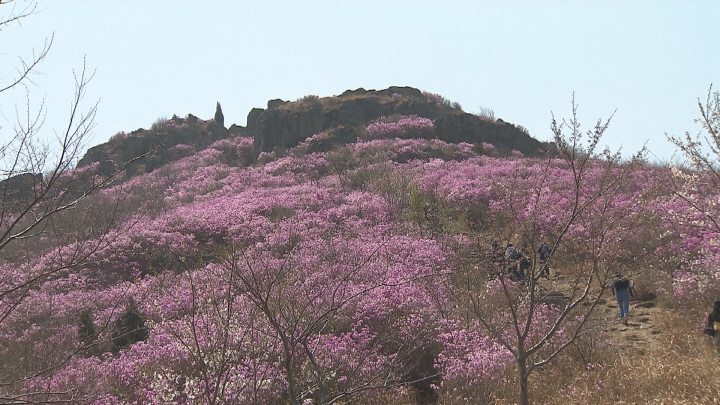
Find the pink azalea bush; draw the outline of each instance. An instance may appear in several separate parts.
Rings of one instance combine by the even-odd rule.
[[[430,133],[434,126],[433,120],[413,115],[410,116],[402,116],[396,119],[383,117],[374,122],[370,123],[366,127],[367,132],[374,138],[401,137],[421,137],[422,134]]]

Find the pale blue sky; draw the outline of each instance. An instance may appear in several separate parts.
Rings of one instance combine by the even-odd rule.
[[[558,117],[568,117],[573,91],[586,129],[618,109],[604,141],[628,154],[647,142],[651,152],[662,159],[670,158],[674,148],[665,141],[665,134],[697,133],[697,97],[704,98],[711,83],[720,89],[720,1],[337,1],[124,1],[38,0],[39,13],[0,31],[0,83],[9,80],[20,55],[28,58],[33,48],[41,49],[45,37],[55,35],[52,50],[29,89],[31,102],[36,106],[43,96],[48,110],[46,131],[63,126],[73,92],[72,70],[81,68],[85,56],[89,68],[97,71],[87,94],[88,103],[100,100],[93,146],[106,141],[114,132],[148,128],[159,117],[191,113],[207,120],[213,116],[216,100],[222,104],[226,124],[245,124],[248,111],[276,97],[291,101],[309,94],[332,96],[353,88],[380,89],[393,85],[415,87],[460,103],[466,112],[478,112],[481,106],[493,109],[497,117],[526,127],[536,139],[550,140],[551,111]],[[7,136],[16,103],[24,104],[25,90],[0,94],[2,136]],[[0,6],[0,17],[8,15],[11,6]]]

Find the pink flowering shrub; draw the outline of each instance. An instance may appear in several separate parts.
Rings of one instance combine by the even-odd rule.
[[[328,395],[341,395],[378,378],[398,382],[408,373],[433,373],[415,360],[420,353],[431,353],[433,324],[438,318],[437,305],[445,301],[442,274],[448,268],[447,253],[436,242],[394,233],[392,211],[383,199],[371,193],[340,188],[339,184],[324,181],[323,166],[321,156],[287,157],[259,168],[238,168],[225,165],[221,154],[231,145],[224,143],[136,178],[122,187],[155,193],[164,202],[163,209],[149,208],[111,236],[113,244],[94,252],[88,265],[74,273],[60,273],[24,301],[23,308],[66,328],[34,327],[21,317],[7,321],[8,330],[23,329],[28,342],[46,342],[47,346],[30,345],[38,357],[21,360],[39,369],[49,349],[71,354],[81,346],[76,323],[81,312],[90,311],[97,332],[97,357],[75,356],[56,372],[25,383],[26,391],[44,389],[43,401],[67,399],[63,393],[71,386],[103,403],[156,403],[237,402],[239,398],[264,403],[280,399],[291,378],[300,393],[316,385],[318,372],[324,375],[324,389]],[[147,320],[149,336],[112,356],[102,355],[127,296],[133,297]],[[271,316],[254,300],[249,288],[263,288],[278,312]],[[0,348],[18,347],[9,336],[0,343]],[[53,296],[52,312],[42,301]],[[282,361],[292,361],[295,365],[290,373]],[[282,350],[284,339],[294,343]],[[280,284],[271,281],[282,274]]]
[[[716,219],[719,214],[717,203],[719,197],[711,176],[688,172],[676,167],[657,175],[665,184],[669,178],[675,181],[674,192],[656,201],[652,207],[661,215],[662,243],[657,246],[657,254],[664,259],[665,270],[671,279],[671,286],[666,285],[664,291],[673,294],[677,303],[687,307],[692,307],[699,312],[705,309],[707,303],[717,299],[719,292],[720,273],[717,269],[720,262],[720,229],[717,225]]]
[[[423,138],[431,134],[435,124],[432,120],[414,115],[410,116],[402,116],[398,118],[393,118],[383,117],[367,125],[366,129],[372,138],[386,138],[390,137],[409,138]]]

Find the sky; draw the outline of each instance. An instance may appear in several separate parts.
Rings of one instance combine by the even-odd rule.
[[[94,75],[83,101],[85,110],[99,101],[91,146],[106,142],[114,133],[150,127],[159,118],[192,114],[204,119],[212,119],[217,101],[222,105],[226,124],[245,125],[248,112],[255,107],[265,108],[269,99],[295,100],[307,95],[332,96],[353,88],[382,89],[392,86],[411,86],[461,104],[465,112],[476,113],[489,107],[498,118],[526,127],[532,136],[543,141],[552,140],[551,118],[570,118],[574,95],[583,129],[591,129],[598,119],[613,117],[602,144],[628,155],[647,145],[650,160],[668,161],[675,151],[665,135],[699,134],[697,98],[704,100],[712,83],[720,90],[720,1],[424,1],[332,1],[220,0],[203,2],[182,0],[124,1],[38,0],[35,14],[0,29],[0,87],[12,79],[21,57],[27,60],[52,36],[51,51],[28,86],[0,93],[0,137],[9,137],[17,112],[34,111],[43,103],[46,110],[44,132],[48,137],[66,125],[75,84],[73,74],[86,66]],[[0,18],[5,17],[33,2],[19,1],[0,5]]]

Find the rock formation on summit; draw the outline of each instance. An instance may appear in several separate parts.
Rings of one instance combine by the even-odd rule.
[[[255,156],[262,152],[274,152],[279,155],[314,135],[322,135],[313,140],[308,149],[309,153],[329,150],[338,145],[354,142],[365,133],[367,125],[380,120],[394,117],[413,116],[429,119],[434,123],[431,131],[422,132],[421,137],[436,138],[450,143],[493,144],[500,155],[509,155],[514,149],[531,158],[544,152],[547,145],[533,138],[521,127],[505,122],[467,113],[438,95],[423,92],[411,87],[390,87],[383,90],[348,90],[338,96],[329,97],[307,96],[295,101],[269,100],[265,109],[255,108],[248,113],[246,128],[234,124],[227,128],[214,120],[202,120],[190,114],[184,118],[174,116],[170,119],[158,121],[148,130],[142,128],[127,134],[122,132],[114,136],[107,142],[89,149],[77,166],[81,167],[97,162],[101,165],[101,172],[111,173],[117,165],[154,148],[152,155],[138,160],[128,167],[129,177],[151,171],[169,162],[205,148],[215,141],[234,136],[254,137]],[[184,153],[179,152],[179,146],[183,147]]]

